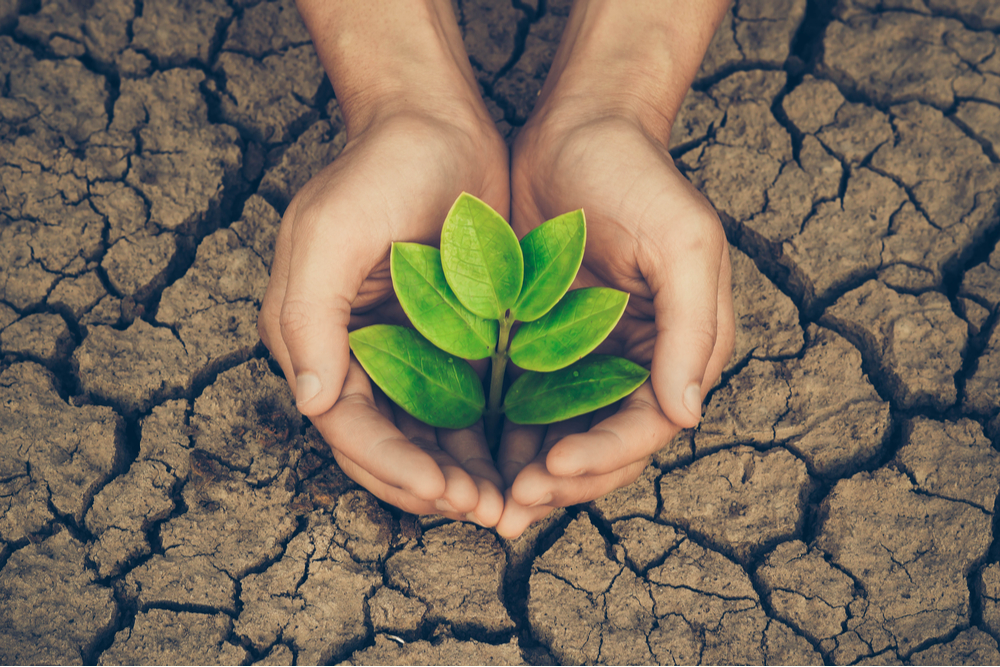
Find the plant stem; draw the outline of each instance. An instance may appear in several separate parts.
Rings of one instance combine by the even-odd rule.
[[[491,377],[485,421],[486,437],[492,453],[496,454],[499,444],[501,433],[501,404],[503,396],[503,388],[506,365],[509,357],[507,352],[509,335],[513,322],[508,313],[500,320],[499,337],[497,346],[491,357]]]

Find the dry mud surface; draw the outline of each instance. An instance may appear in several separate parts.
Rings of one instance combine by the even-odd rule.
[[[408,516],[380,503],[341,474],[320,437],[300,416],[255,333],[279,216],[298,187],[342,150],[346,137],[338,106],[291,0],[96,0],[85,12],[72,0],[0,0],[0,663],[435,664],[609,663],[992,664],[1000,663],[1000,546],[996,540],[1000,465],[1000,5],[992,0],[739,0],[726,17],[676,123],[671,150],[686,174],[719,209],[732,245],[738,330],[735,355],[706,405],[704,422],[663,448],[637,483],[593,503],[561,510],[513,543],[472,525]],[[569,12],[566,0],[457,0],[469,55],[500,129],[509,139],[530,112]]]

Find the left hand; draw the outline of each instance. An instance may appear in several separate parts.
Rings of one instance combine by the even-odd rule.
[[[651,369],[651,379],[618,405],[546,427],[505,425],[497,464],[509,487],[497,532],[511,539],[555,508],[589,501],[635,481],[653,454],[684,428],[697,425],[705,395],[717,381],[733,350],[734,324],[728,244],[716,212],[707,201],[677,170],[665,146],[625,113],[582,115],[576,107],[572,113],[537,112],[519,134],[512,157],[512,225],[519,238],[546,220],[570,210],[584,208],[588,236],[584,259],[574,287],[604,285],[631,293],[624,317],[598,351],[625,357]]]

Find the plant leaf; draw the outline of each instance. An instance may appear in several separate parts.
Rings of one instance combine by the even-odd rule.
[[[484,202],[473,196],[463,192],[456,201],[446,217],[441,233],[441,260],[446,279],[460,302],[469,310],[480,317],[499,320],[503,318],[506,311],[514,305],[520,292],[523,275],[523,258],[516,236],[506,221]]]
[[[550,372],[567,366],[594,350],[609,334],[622,316],[629,298],[627,293],[605,287],[592,287],[570,291],[544,316],[519,328],[512,341],[509,350],[510,359],[520,367],[531,371]]]
[[[434,345],[451,354],[466,359],[481,359],[490,356],[496,348],[499,324],[496,320],[487,320],[474,315],[460,303],[444,277],[439,250],[430,246],[413,243],[392,243],[390,262],[393,287],[403,309],[413,326]]]
[[[583,210],[579,209],[556,217],[544,223],[527,234],[520,243],[524,261],[524,279],[520,295],[512,311],[513,318],[526,323],[535,320],[550,310],[568,290],[581,265],[586,241],[586,226]]]
[[[624,358],[605,355],[591,355],[574,364],[553,373],[526,372],[513,383],[506,394],[504,409],[508,420],[520,424],[546,424],[564,420],[599,409],[629,395],[649,377],[649,371]]]
[[[382,389],[389,398],[408,413],[432,426],[455,429],[470,426],[482,416],[485,400],[481,381],[467,362],[446,353],[434,346],[413,329],[390,325],[374,325],[349,333],[349,341],[351,349],[372,380]]]

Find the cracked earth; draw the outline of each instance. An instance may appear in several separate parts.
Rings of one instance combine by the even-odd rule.
[[[335,98],[291,0],[96,0],[85,12],[72,0],[0,0],[0,632],[0,663],[390,664],[395,663],[1000,664],[1000,545],[997,540],[1000,456],[1000,5],[990,0],[738,0],[724,19],[672,132],[671,150],[683,172],[717,207],[732,245],[737,331],[735,354],[706,404],[704,421],[662,449],[635,484],[586,505],[558,511],[514,542],[472,525],[407,515],[380,503],[341,474],[322,440],[298,411],[254,329],[280,217],[295,191],[344,147],[345,133]],[[527,119],[570,10],[568,0],[456,0],[466,45],[490,109],[508,140]]]

